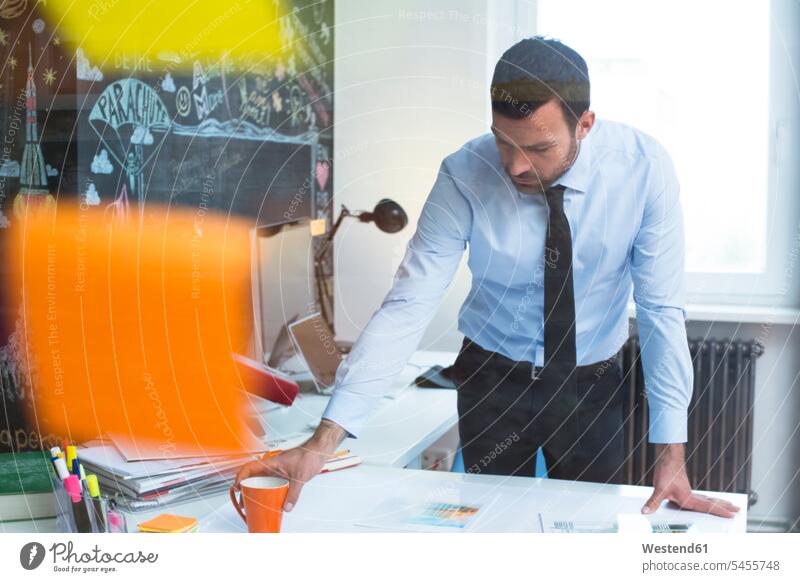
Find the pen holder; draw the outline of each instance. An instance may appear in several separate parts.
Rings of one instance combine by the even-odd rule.
[[[86,492],[82,492],[77,501],[73,501],[73,496],[67,490],[64,483],[53,473],[51,477],[55,499],[56,519],[56,527],[58,532],[67,533],[127,533],[126,521],[124,515],[115,510],[115,503],[106,496],[93,497]]]

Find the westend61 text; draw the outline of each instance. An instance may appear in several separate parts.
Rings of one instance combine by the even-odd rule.
[[[684,554],[682,553],[697,554],[701,553],[708,554],[708,549],[707,544],[694,543],[694,544],[677,545],[675,544],[642,544],[643,553],[659,553]]]

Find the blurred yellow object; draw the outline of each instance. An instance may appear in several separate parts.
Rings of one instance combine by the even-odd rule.
[[[40,7],[68,39],[84,50],[101,68],[115,63],[116,59],[158,59],[190,67],[193,59],[199,56],[217,58],[223,55],[238,57],[258,53],[265,59],[278,51],[283,43],[291,42],[284,31],[282,39],[279,18],[283,15],[282,2],[275,0],[242,0],[231,3],[208,0],[131,1],[126,0],[50,0]]]

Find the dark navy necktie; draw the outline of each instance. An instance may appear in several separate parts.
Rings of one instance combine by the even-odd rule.
[[[559,380],[564,389],[575,384],[575,369],[577,364],[575,326],[575,308],[572,267],[572,243],[570,227],[564,208],[564,186],[553,186],[544,193],[548,209],[548,222],[544,258],[544,349],[545,371],[551,378]]]

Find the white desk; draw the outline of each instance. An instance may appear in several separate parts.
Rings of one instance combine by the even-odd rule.
[[[451,389],[432,389],[409,386],[417,376],[435,364],[446,366],[453,363],[457,354],[453,352],[420,351],[413,355],[405,369],[394,382],[389,396],[375,410],[357,439],[348,439],[341,445],[361,457],[366,464],[396,467],[416,466],[422,452],[458,423],[456,391]],[[330,397],[321,395],[300,394],[291,407],[276,407],[272,404],[262,414],[262,421],[270,439],[288,437],[306,431],[307,435],[294,439],[288,446],[304,441],[318,423]]]
[[[546,512],[571,520],[612,520],[620,513],[637,514],[652,492],[650,487],[598,484],[547,479],[437,472],[362,465],[335,472],[318,475],[306,484],[294,511],[284,514],[282,532],[372,532],[376,530],[355,525],[367,518],[389,497],[409,501],[443,501],[482,504],[482,509],[471,532],[541,532],[539,513]],[[647,519],[653,522],[695,523],[700,533],[742,533],[746,531],[747,499],[744,494],[702,492],[728,500],[742,508],[733,519],[671,509],[665,505]],[[246,527],[233,507],[226,492],[174,506],[173,513],[199,518],[201,532],[246,532]],[[15,532],[54,531],[54,519],[0,524],[0,531]],[[156,516],[164,510],[127,514],[129,531],[136,532],[136,524]]]
[[[549,512],[573,520],[611,520],[621,513],[639,514],[641,507],[653,491],[650,487],[598,484],[535,478],[463,474],[363,466],[317,476],[306,485],[294,510],[284,515],[282,532],[370,532],[376,530],[355,525],[368,517],[389,496],[405,500],[454,501],[484,505],[472,531],[483,532],[541,532],[539,512]],[[694,523],[701,533],[746,532],[746,495],[704,492],[725,499],[742,508],[735,518],[729,519],[663,507],[648,519],[654,522]],[[245,532],[246,527],[225,494],[206,500],[202,506],[184,506],[177,512],[201,518],[200,531]],[[136,517],[136,521],[147,519],[149,515]]]

